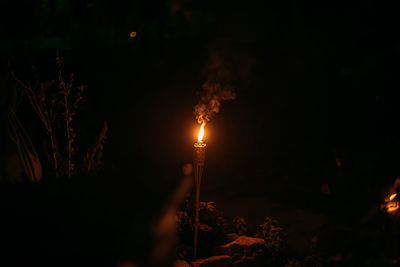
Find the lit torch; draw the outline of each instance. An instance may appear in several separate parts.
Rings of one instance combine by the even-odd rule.
[[[206,145],[203,141],[204,133],[204,121],[200,128],[198,136],[198,141],[194,145],[194,153],[193,157],[194,167],[194,174],[196,185],[196,197],[195,220],[194,243],[194,259],[197,255],[197,243],[199,223],[199,203],[200,187],[205,158],[205,151]]]

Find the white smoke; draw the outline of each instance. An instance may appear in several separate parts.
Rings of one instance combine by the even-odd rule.
[[[246,54],[234,53],[226,48],[222,49],[218,49],[214,47],[211,51],[209,61],[205,69],[207,81],[202,84],[201,97],[198,103],[194,108],[194,114],[199,124],[208,122],[220,111],[221,105],[224,101],[234,100],[236,96],[234,85],[239,81],[247,79],[250,77],[250,68],[252,64],[252,58]]]

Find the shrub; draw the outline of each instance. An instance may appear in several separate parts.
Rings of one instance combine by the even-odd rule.
[[[285,241],[282,228],[278,226],[278,221],[269,217],[266,217],[266,218],[262,224],[258,226],[256,232],[256,236],[264,239],[267,252],[271,255],[275,255],[281,252],[284,246],[285,242]]]
[[[248,232],[247,224],[244,218],[240,217],[241,216],[236,216],[233,220],[232,227],[233,232],[239,235],[246,235]]]
[[[214,247],[223,243],[225,235],[227,231],[227,224],[222,212],[217,209],[214,202],[200,202],[199,219],[200,225],[205,225],[209,226],[210,231],[203,233],[199,232],[198,255],[203,256],[211,256]],[[194,218],[194,204],[188,199],[187,199],[181,209],[177,212],[176,219],[178,226],[178,231],[180,242],[177,249],[178,258],[190,260],[193,256],[194,228],[195,219]]]

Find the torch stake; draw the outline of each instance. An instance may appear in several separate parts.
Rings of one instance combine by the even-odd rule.
[[[194,165],[194,172],[196,187],[196,197],[195,218],[194,243],[194,258],[198,257],[197,256],[197,244],[198,239],[199,217],[199,208],[200,210],[199,204],[200,188],[202,175],[203,171],[205,156],[205,150],[206,144],[205,144],[201,142],[198,142],[194,144],[194,153],[193,157]]]

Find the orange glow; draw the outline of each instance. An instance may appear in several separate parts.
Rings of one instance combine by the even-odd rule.
[[[386,205],[385,203],[384,207],[385,207],[388,213],[393,212],[399,209],[400,208],[399,201],[396,199],[395,198],[397,197],[397,193],[394,193],[389,196],[385,198]]]
[[[204,135],[204,122],[203,122],[200,128],[198,136],[198,142],[201,143],[203,139]]]
[[[389,203],[386,206],[388,212],[392,212],[398,210],[399,208],[399,202],[397,201],[393,201]]]
[[[130,35],[131,39],[132,38],[136,37],[136,32],[131,32]]]
[[[397,193],[392,193],[394,194],[389,195],[386,197],[385,197],[384,201],[387,202],[389,202],[393,200],[397,197]]]

